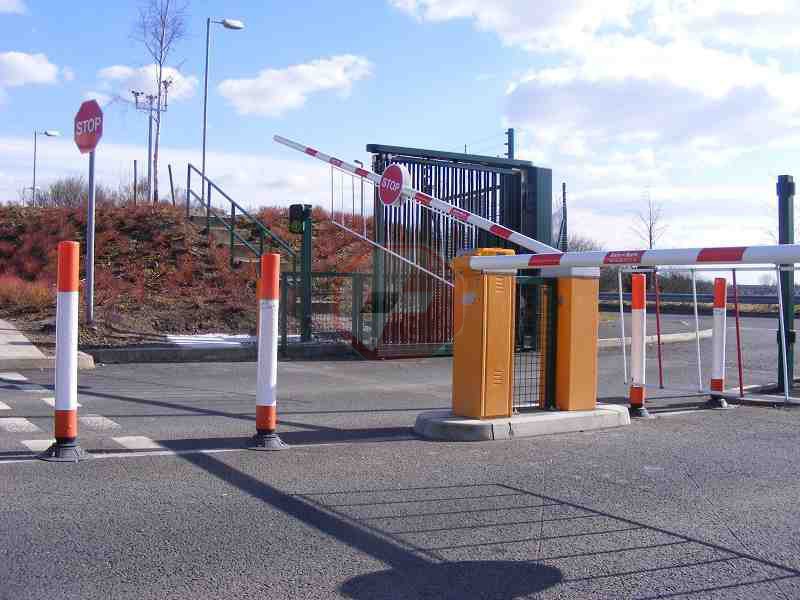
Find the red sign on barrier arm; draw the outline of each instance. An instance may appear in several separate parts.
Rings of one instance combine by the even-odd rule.
[[[103,129],[103,114],[99,105],[96,100],[88,100],[83,103],[76,114],[74,122],[74,140],[81,153],[88,153],[94,150],[102,137]]]

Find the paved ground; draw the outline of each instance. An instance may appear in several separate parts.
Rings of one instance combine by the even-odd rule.
[[[72,466],[29,461],[32,447],[46,443],[51,426],[50,372],[0,373],[0,598],[360,598],[779,598],[800,598],[800,538],[797,534],[800,469],[797,459],[799,410],[742,406],[730,411],[682,410],[700,399],[672,393],[653,403],[662,410],[660,418],[609,431],[477,444],[427,442],[414,437],[410,429],[419,410],[449,405],[450,360],[280,363],[279,371],[281,432],[293,448],[276,454],[240,450],[253,428],[255,373],[253,364],[117,365],[80,373],[81,439],[99,458]],[[745,323],[748,375],[774,379],[773,323],[751,318]],[[693,385],[692,344],[673,344],[664,349],[669,379]],[[601,395],[613,401],[624,392],[619,351],[601,352]]]

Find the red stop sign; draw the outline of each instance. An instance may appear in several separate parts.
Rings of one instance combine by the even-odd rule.
[[[379,186],[379,196],[384,205],[389,206],[398,206],[402,204],[404,199],[402,194],[404,189],[410,185],[410,176],[405,167],[396,163],[392,163],[383,172]]]
[[[89,100],[82,103],[75,117],[74,124],[74,140],[81,153],[88,153],[94,150],[102,137],[103,129],[103,114],[99,105],[96,100]]]

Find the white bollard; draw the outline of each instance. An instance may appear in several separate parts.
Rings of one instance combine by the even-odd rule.
[[[262,255],[261,262],[260,285],[257,286],[259,299],[257,387],[256,406],[256,435],[252,438],[251,447],[255,449],[272,450],[280,450],[287,447],[276,433],[277,424],[276,397],[277,369],[277,352],[279,332],[279,296],[280,274],[280,254],[273,253]]]
[[[708,404],[718,407],[727,407],[727,403],[721,395],[724,389],[726,333],[726,316],[727,282],[725,278],[716,278],[714,284],[714,290],[712,342],[713,354],[711,379],[710,383],[711,399]]]
[[[629,397],[629,412],[632,417],[650,417],[645,405],[645,382],[646,366],[645,362],[646,312],[646,275],[641,273],[634,273],[631,277],[632,286],[631,305],[631,381]]]
[[[61,241],[58,246],[56,340],[56,357],[54,417],[54,432],[55,442],[38,457],[44,460],[58,462],[75,462],[89,457],[78,445],[77,408],[77,364],[78,342],[79,276],[79,243],[70,241]]]

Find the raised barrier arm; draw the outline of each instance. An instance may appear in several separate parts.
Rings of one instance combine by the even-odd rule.
[[[440,213],[448,215],[455,219],[472,225],[533,252],[562,254],[559,250],[501,225],[417,190],[410,186],[408,176],[399,165],[390,165],[382,176],[376,173],[323,153],[316,149],[293,141],[276,134],[273,138],[276,142],[296,150],[360,177],[367,179],[378,185],[381,190],[391,188],[387,194],[394,198],[414,201]],[[384,200],[386,205],[395,205],[394,203]]]

